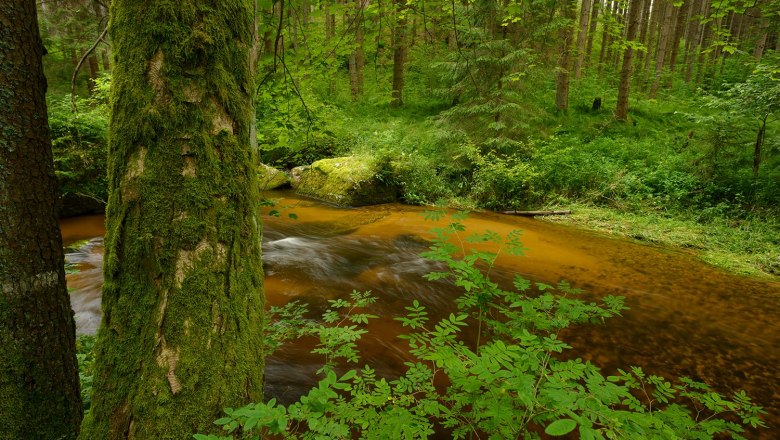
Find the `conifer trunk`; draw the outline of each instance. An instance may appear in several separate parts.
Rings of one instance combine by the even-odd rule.
[[[561,54],[558,60],[556,82],[556,109],[563,111],[568,110],[569,87],[570,83],[571,51],[573,32],[574,4],[572,0],[564,0],[561,12],[563,17],[568,20],[567,24],[560,29],[559,34],[561,42]]]
[[[621,121],[625,121],[628,116],[628,106],[633,58],[634,49],[630,44],[624,52],[618,92],[617,103],[615,114],[615,118]],[[641,26],[642,12],[645,0],[629,0],[627,19],[628,21],[627,33],[626,37],[628,42],[633,42],[636,38],[638,28]]]
[[[397,0],[396,7],[396,26],[394,30],[393,74],[392,79],[391,106],[403,106],[404,71],[404,66],[406,54],[406,27],[407,21],[403,11],[405,3],[403,0]]]
[[[222,430],[213,424],[225,408],[262,399],[262,274],[255,151],[250,146],[255,72],[250,61],[253,42],[253,0],[183,1],[174,10],[166,3],[141,0],[113,0],[110,33],[117,56],[113,73],[109,135],[109,196],[104,264],[103,319],[98,333],[92,407],[83,427],[83,439],[162,439],[185,438],[196,432],[218,433]]]
[[[655,62],[654,73],[649,95],[650,98],[656,98],[660,84],[661,76],[664,68],[664,64],[668,46],[668,42],[672,26],[673,6],[671,2],[665,0],[663,9],[664,13],[660,26],[661,29],[657,45],[656,59]]]
[[[592,13],[589,22],[588,39],[587,37],[585,66],[589,68],[591,64],[591,61],[593,44],[597,28],[599,13],[601,6],[601,0],[594,0],[592,4]]]
[[[588,29],[591,12],[591,0],[583,0],[580,12],[578,33],[577,38],[577,57],[575,65],[575,79],[580,79],[583,63],[584,63]]]
[[[0,439],[75,439],[81,422],[82,409],[75,352],[75,327],[65,284],[62,242],[56,212],[58,192],[53,163],[45,97],[46,83],[41,59],[45,51],[39,35],[35,1],[31,0],[4,0],[0,5],[0,95],[3,104],[0,108]]]

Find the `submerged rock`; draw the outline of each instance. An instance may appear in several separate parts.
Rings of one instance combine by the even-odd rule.
[[[260,164],[258,168],[258,178],[260,186],[260,190],[268,190],[275,189],[286,186],[290,184],[290,178],[282,171],[264,164]]]
[[[292,185],[298,194],[305,195],[343,206],[361,206],[393,202],[396,198],[396,190],[384,180],[382,164],[372,159],[350,156],[319,160],[308,166],[297,167],[292,170]]]

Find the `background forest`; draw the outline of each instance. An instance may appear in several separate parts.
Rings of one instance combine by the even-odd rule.
[[[257,105],[257,141],[262,162],[286,169],[331,156],[364,155],[384,164],[384,176],[398,188],[404,203],[495,209],[577,206],[572,221],[638,238],[702,250],[706,261],[746,273],[779,274],[777,218],[780,195],[780,169],[777,112],[780,101],[778,74],[778,3],[771,1],[712,0],[636,2],[511,1],[310,2],[295,0],[257,3],[258,72]],[[106,39],[107,5],[99,1],[69,0],[41,2],[41,30],[49,53],[45,60],[57,165],[66,199],[65,208],[75,212],[105,200],[104,164],[111,43]],[[68,97],[71,86],[76,93],[72,102]]]

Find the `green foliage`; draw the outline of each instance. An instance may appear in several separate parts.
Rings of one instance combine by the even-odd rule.
[[[274,311],[292,320],[285,324],[270,324],[273,339],[302,334],[314,334],[321,340],[314,352],[325,356],[319,384],[290,406],[277,405],[276,400],[225,410],[226,416],[214,421],[230,434],[226,437],[195,435],[196,440],[259,438],[272,434],[292,439],[343,438],[426,438],[445,429],[454,439],[485,435],[491,438],[535,438],[540,429],[550,436],[563,436],[575,431],[585,439],[622,438],[677,438],[706,439],[721,434],[741,439],[742,425],[765,426],[759,417],[763,412],[742,391],[727,399],[703,384],[682,377],[676,384],[635,367],[606,378],[593,364],[561,355],[570,347],[558,337],[561,330],[578,323],[599,323],[624,311],[623,298],[607,296],[599,303],[582,300],[580,291],[563,282],[553,286],[516,277],[510,290],[492,281],[488,275],[500,253],[522,254],[519,231],[504,237],[490,231],[464,236],[463,212],[452,216],[447,226],[435,229],[436,237],[425,257],[444,263],[448,270],[429,274],[428,279],[449,279],[465,291],[456,301],[459,311],[435,322],[417,301],[406,307],[407,315],[396,318],[408,331],[403,336],[414,359],[406,362],[406,371],[397,378],[380,378],[370,366],[344,371],[344,362],[358,362],[355,341],[366,331],[358,327],[373,317],[361,311],[374,300],[369,293],[353,292],[349,300],[332,300],[320,323],[300,325],[304,310],[296,303]],[[429,212],[428,218],[443,219],[442,212]],[[464,243],[481,244],[479,250],[467,248]]]
[[[49,103],[49,124],[51,132],[55,169],[60,185],[61,194],[66,197],[70,195],[81,195],[104,202],[107,200],[107,140],[108,113],[105,98],[109,85],[108,77],[99,82],[97,89],[100,93],[89,99],[75,98],[80,111],[75,114],[71,108],[71,101],[69,96]]]
[[[94,354],[95,336],[85,335],[77,337],[76,344],[76,354],[78,365],[81,394],[85,412],[90,409],[92,401],[92,386],[94,370],[93,366],[95,358]]]

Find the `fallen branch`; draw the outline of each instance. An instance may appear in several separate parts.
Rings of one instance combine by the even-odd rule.
[[[513,210],[511,211],[503,211],[503,214],[515,215],[524,216],[533,216],[556,215],[567,215],[571,214],[571,210],[553,210],[531,211],[519,211]]]

